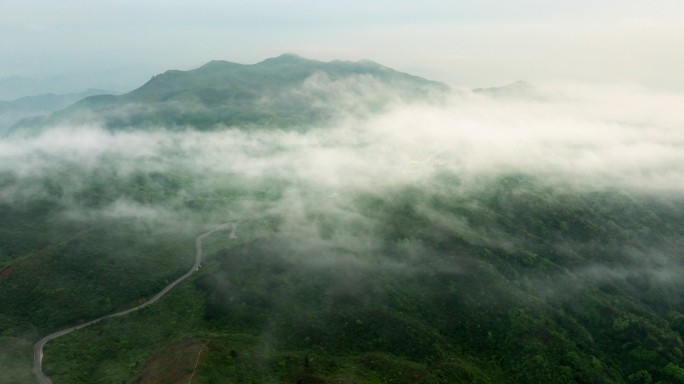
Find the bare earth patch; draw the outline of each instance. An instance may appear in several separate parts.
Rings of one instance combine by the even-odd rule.
[[[140,384],[172,384],[181,383],[186,384],[194,381],[206,348],[207,340],[190,340],[182,343],[167,346],[156,356],[149,360],[143,370]]]

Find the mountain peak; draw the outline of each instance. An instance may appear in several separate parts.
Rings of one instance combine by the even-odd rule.
[[[218,60],[210,61],[197,69],[185,71],[171,70],[156,76],[138,89],[121,96],[88,98],[70,108],[54,113],[50,121],[88,121],[93,118],[110,128],[152,127],[156,126],[175,127],[193,127],[206,130],[232,126],[297,127],[310,126],[348,114],[364,116],[377,112],[397,101],[431,100],[449,89],[446,85],[396,71],[367,60],[355,62],[347,61],[321,61],[304,58],[296,54],[286,53],[255,64],[242,64]],[[350,93],[348,98],[340,97],[340,88]],[[315,87],[308,83],[307,79],[315,79]]]
[[[283,60],[293,60],[302,59],[304,58],[294,53],[286,52],[274,58],[274,59]]]
[[[223,60],[211,60],[197,69],[202,70],[224,70],[235,67],[242,66],[242,64],[232,62]]]
[[[279,64],[291,64],[306,63],[317,62],[314,60],[308,59],[293,53],[285,53],[275,57],[266,59],[256,64],[258,65]]]

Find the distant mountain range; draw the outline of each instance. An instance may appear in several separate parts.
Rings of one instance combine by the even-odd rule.
[[[10,76],[4,77],[0,77],[0,101],[10,101],[22,98],[53,93],[59,95],[79,93],[86,89],[99,89],[108,90],[113,93],[119,94],[125,91],[131,90],[136,83],[131,84],[128,76],[123,74],[123,70],[115,73],[108,73],[93,67],[93,72],[73,74],[62,73],[56,76],[42,77]]]
[[[90,96],[106,94],[111,94],[112,91],[97,89],[90,89],[84,92],[64,94],[57,94],[51,93],[24,97],[9,101],[4,101],[0,100],[0,128],[10,126],[23,119],[29,118],[51,113],[65,108],[80,100]]]
[[[120,96],[104,95],[89,97],[68,108],[39,121],[22,122],[22,126],[48,125],[62,123],[86,124],[99,123],[110,129],[161,127],[183,129],[189,127],[205,130],[234,126],[249,127],[276,127],[299,128],[349,115],[362,116],[382,110],[392,103],[440,98],[450,89],[447,85],[397,71],[370,61],[337,61],[325,62],[307,59],[293,54],[286,54],[252,65],[245,65],[224,61],[212,61],[199,68],[187,71],[171,70],[154,77],[138,89]]]
[[[53,77],[45,79],[41,79],[19,76],[0,77],[0,100],[5,101],[15,100],[21,98],[51,93],[62,94],[72,93],[80,88],[75,89],[68,79],[61,77]]]

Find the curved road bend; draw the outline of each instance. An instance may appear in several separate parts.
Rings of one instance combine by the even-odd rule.
[[[56,332],[46,336],[34,344],[34,355],[32,372],[39,384],[52,384],[52,381],[42,372],[43,347],[50,341],[79,329],[84,328],[109,318],[124,316],[128,314],[141,309],[156,302],[179,284],[188,278],[192,273],[198,269],[201,263],[202,253],[202,240],[207,236],[215,232],[226,228],[232,225],[232,230],[230,236],[231,239],[237,238],[235,233],[237,228],[237,222],[233,221],[224,224],[216,228],[197,236],[195,242],[196,250],[195,261],[190,270],[165,287],[153,297],[145,302],[135,307],[122,311],[111,314],[62,330]]]

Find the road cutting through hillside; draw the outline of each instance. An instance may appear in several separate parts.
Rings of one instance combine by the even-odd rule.
[[[165,287],[150,299],[135,307],[122,311],[111,314],[62,330],[56,332],[46,336],[34,344],[34,355],[32,372],[39,384],[52,384],[52,381],[42,372],[43,347],[50,341],[79,329],[87,327],[106,319],[123,316],[141,309],[155,303],[175,287],[193,274],[201,266],[202,252],[202,240],[213,233],[226,228],[232,225],[232,230],[229,237],[232,239],[236,238],[237,222],[232,221],[224,224],[216,228],[201,234],[196,237],[195,242],[196,250],[195,261],[193,265],[187,272]]]

